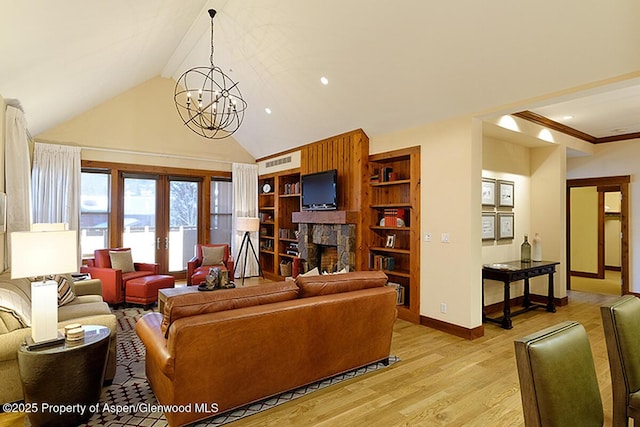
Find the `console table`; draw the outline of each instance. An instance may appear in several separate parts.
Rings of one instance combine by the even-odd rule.
[[[490,264],[483,265],[482,276],[482,283],[483,287],[482,298],[482,313],[483,322],[487,321],[499,324],[505,329],[512,329],[512,324],[511,317],[539,307],[545,308],[547,312],[555,312],[554,295],[554,281],[553,277],[556,267],[560,263],[553,261],[534,261],[530,262],[512,261],[500,263]],[[504,283],[504,301],[503,316],[500,318],[491,318],[487,317],[484,311],[484,285],[485,279],[500,281]],[[535,303],[530,300],[529,280],[531,277],[548,275],[548,299],[546,305]],[[524,293],[522,305],[522,309],[512,313],[510,309],[510,283],[524,279]]]

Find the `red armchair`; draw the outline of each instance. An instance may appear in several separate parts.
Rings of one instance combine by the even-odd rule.
[[[204,281],[209,272],[209,268],[214,267],[218,267],[229,271],[229,279],[233,282],[234,263],[230,254],[229,244],[196,244],[195,250],[196,254],[187,264],[187,285],[198,285]],[[214,256],[214,263],[203,265],[206,252],[211,252],[206,248],[222,248],[222,256]],[[205,247],[204,253],[203,255],[203,247]]]
[[[130,248],[108,248],[94,251],[94,258],[86,260],[88,265],[81,267],[81,272],[91,274],[91,277],[100,279],[102,283],[103,300],[110,304],[119,304],[125,301],[126,282],[131,279],[146,276],[159,274],[159,265],[154,263],[133,263],[134,271],[124,272],[120,269],[113,269],[111,262],[110,251],[126,251]]]

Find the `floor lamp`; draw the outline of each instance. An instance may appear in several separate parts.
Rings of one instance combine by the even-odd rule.
[[[237,217],[237,231],[244,232],[244,234],[238,254],[238,260],[239,262],[244,249],[244,258],[242,276],[242,285],[244,285],[245,273],[249,247],[258,265],[259,271],[259,275],[264,278],[259,259],[250,238],[250,233],[259,231],[260,222],[259,218],[245,217]]]

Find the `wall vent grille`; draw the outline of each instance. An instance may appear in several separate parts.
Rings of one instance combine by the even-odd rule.
[[[286,157],[283,157],[267,161],[266,162],[265,164],[266,168],[277,166],[284,164],[291,163],[292,159],[291,155]]]

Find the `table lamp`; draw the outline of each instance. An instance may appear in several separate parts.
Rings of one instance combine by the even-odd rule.
[[[77,231],[46,231],[12,232],[10,236],[11,240],[11,278],[40,277],[40,281],[31,282],[31,323],[33,346],[42,346],[64,340],[63,335],[58,333],[58,301],[57,282],[45,279],[47,275],[76,272],[78,268],[77,246]]]
[[[243,264],[242,279],[242,284],[244,285],[245,272],[248,252],[250,247],[258,266],[260,276],[264,277],[262,272],[260,263],[250,238],[250,233],[259,231],[260,222],[259,218],[247,217],[238,217],[236,227],[237,231],[244,232],[243,239],[238,254],[238,262],[244,249],[245,256]]]

